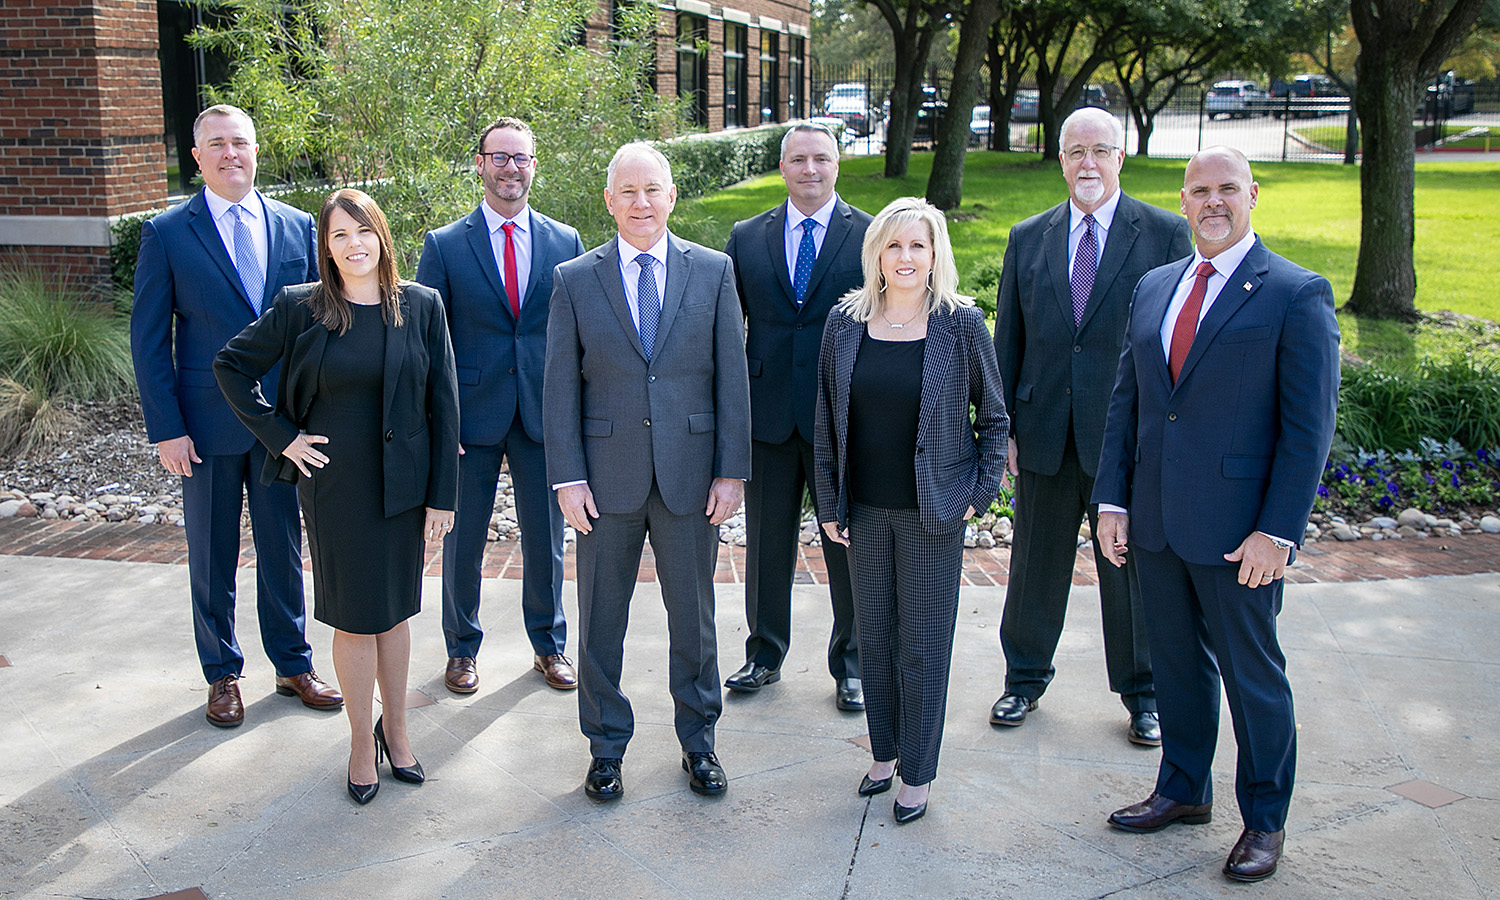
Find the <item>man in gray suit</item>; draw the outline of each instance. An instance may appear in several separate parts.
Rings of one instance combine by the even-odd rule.
[[[579,644],[579,721],[593,756],[583,790],[597,801],[622,797],[621,760],[633,732],[633,711],[620,686],[625,631],[644,539],[650,538],[669,623],[669,687],[675,706],[674,723],[691,789],[706,796],[724,793],[728,780],[714,753],[714,725],[723,708],[718,679],[713,583],[718,550],[718,526],[739,509],[750,472],[749,391],[741,313],[728,256],[670,235],[667,221],[677,199],[668,160],[654,147],[638,142],[620,147],[607,167],[605,201],[619,228],[616,238],[556,268],[550,307],[544,389],[547,472],[566,520],[578,533]]]
[[[1080,522],[1085,513],[1097,531],[1097,508],[1089,505],[1132,292],[1145,272],[1192,253],[1185,219],[1124,195],[1119,186],[1124,137],[1120,121],[1100,109],[1074,111],[1063,123],[1059,158],[1071,199],[1016,225],[1009,234],[999,290],[995,342],[1012,428],[1008,467],[1017,478],[1016,519],[1011,572],[999,636],[1007,663],[1005,693],[991,708],[991,724],[1021,726],[1054,676],[1053,658],[1064,622]],[[1138,745],[1160,746],[1161,738],[1138,582],[1134,568],[1108,566],[1096,545],[1107,671],[1111,690],[1119,695],[1130,714],[1127,738]]]

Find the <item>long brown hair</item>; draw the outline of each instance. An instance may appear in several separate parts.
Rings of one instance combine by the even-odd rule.
[[[342,209],[361,225],[371,228],[377,236],[380,248],[380,258],[377,265],[382,317],[389,326],[399,327],[403,324],[399,306],[398,289],[402,284],[396,268],[394,243],[386,217],[372,198],[360,190],[345,188],[332,192],[322,206],[317,223],[317,246],[320,283],[309,295],[306,302],[315,320],[337,334],[343,334],[352,326],[353,318],[341,273],[334,262],[329,244],[330,218],[335,208]]]

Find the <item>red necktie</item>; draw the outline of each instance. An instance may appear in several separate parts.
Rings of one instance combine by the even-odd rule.
[[[1197,328],[1202,303],[1205,297],[1208,281],[1215,271],[1213,264],[1205,261],[1199,264],[1195,273],[1195,281],[1189,293],[1185,304],[1180,312],[1173,329],[1168,360],[1170,373],[1174,386],[1191,347]]]
[[[510,307],[514,317],[519,320],[520,310],[516,254],[513,233],[516,226],[512,221],[501,224],[505,234],[504,259],[504,285],[509,301]]]

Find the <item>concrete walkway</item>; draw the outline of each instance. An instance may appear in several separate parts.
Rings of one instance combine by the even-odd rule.
[[[891,793],[866,802],[853,792],[868,763],[863,716],[836,712],[822,658],[830,617],[824,588],[796,587],[795,637],[782,682],[748,698],[729,696],[718,733],[718,752],[732,780],[726,797],[706,800],[690,793],[678,762],[666,685],[665,621],[655,583],[638,585],[625,674],[639,724],[625,764],[625,800],[600,807],[580,791],[589,750],[576,725],[576,697],[548,689],[532,669],[519,618],[519,580],[486,580],[481,692],[463,700],[444,691],[437,579],[425,580],[424,611],[413,622],[413,744],[431,779],[418,789],[385,777],[375,802],[359,808],[346,796],[347,721],[273,694],[271,667],[260,650],[253,603],[241,603],[239,635],[246,651],[246,725],[224,732],[203,721],[206,694],[191,645],[185,566],[0,555],[0,897],[7,898],[540,898],[1193,898],[1216,897],[1497,898],[1500,882],[1500,575],[1289,586],[1281,626],[1300,718],[1298,784],[1282,870],[1259,888],[1228,883],[1219,870],[1240,826],[1233,800],[1234,737],[1223,714],[1214,823],[1141,836],[1109,830],[1106,814],[1149,793],[1159,754],[1126,743],[1124,711],[1106,690],[1094,589],[1076,587],[1053,686],[1024,728],[999,731],[985,721],[1005,668],[995,637],[1004,587],[963,589],[941,770],[926,819],[901,828],[891,823]],[[742,590],[726,583],[719,592],[721,671],[733,671],[743,656]],[[330,628],[310,622],[316,662],[331,681]]]

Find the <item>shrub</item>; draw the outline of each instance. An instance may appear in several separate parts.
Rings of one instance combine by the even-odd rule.
[[[1351,513],[1356,516],[1392,515],[1409,506],[1428,512],[1441,513],[1476,507],[1490,509],[1500,496],[1500,474],[1496,451],[1481,448],[1471,453],[1454,441],[1422,440],[1418,449],[1393,453],[1384,450],[1366,451],[1337,438],[1327,463],[1314,507],[1322,511]]]
[[[678,189],[680,199],[702,196],[717,190],[777,169],[780,157],[780,145],[789,125],[770,125],[747,130],[690,136],[655,144],[672,163],[674,181]]]
[[[121,216],[110,228],[114,242],[110,249],[111,267],[114,285],[126,293],[133,293],[134,272],[139,252],[141,230],[144,223],[166,210],[155,209]]]
[[[58,429],[66,420],[66,401],[107,399],[128,394],[133,388],[133,373],[126,330],[122,322],[76,294],[61,292],[39,272],[0,271],[0,451],[18,446],[28,449]]]
[[[1457,358],[1444,362],[1422,361],[1414,371],[1377,363],[1343,368],[1337,432],[1349,445],[1393,453],[1421,450],[1425,439],[1452,440],[1467,448],[1500,447],[1500,368],[1493,362]]]

